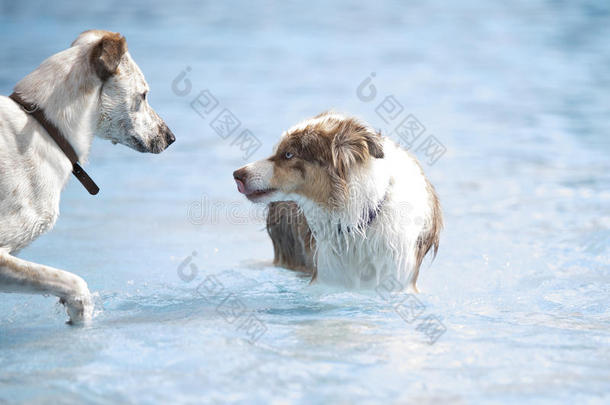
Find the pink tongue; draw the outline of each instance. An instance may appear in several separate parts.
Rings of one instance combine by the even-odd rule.
[[[236,180],[238,190],[240,193],[245,194],[245,188],[244,183],[240,180],[236,179],[235,182]]]

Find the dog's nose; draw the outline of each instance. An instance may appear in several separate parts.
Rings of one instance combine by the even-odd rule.
[[[166,129],[165,137],[167,145],[168,146],[175,142],[176,139],[174,135],[170,129],[168,129],[170,128]]]
[[[245,169],[241,168],[233,172],[233,176],[235,181],[237,185],[238,190],[241,194],[245,193],[245,186],[244,182],[246,178],[246,173]]]
[[[245,178],[245,170],[242,168],[239,169],[233,172],[233,176],[235,180],[238,180],[243,181]]]

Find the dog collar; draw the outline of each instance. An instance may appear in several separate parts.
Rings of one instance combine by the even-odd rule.
[[[39,123],[47,132],[63,152],[73,165],[72,173],[80,182],[91,195],[95,195],[99,192],[99,188],[96,184],[78,163],[78,158],[74,149],[61,132],[54,124],[47,119],[43,111],[35,104],[29,103],[25,101],[16,93],[12,93],[9,97],[23,109],[23,111],[35,118]]]
[[[369,208],[367,212],[363,216],[362,218],[356,226],[357,229],[362,230],[366,228],[371,225],[371,224],[377,217],[388,197],[389,191],[389,186],[383,197],[375,207]],[[338,233],[341,234],[342,230],[341,224],[339,222],[338,227]],[[350,226],[345,226],[347,234],[352,230]]]

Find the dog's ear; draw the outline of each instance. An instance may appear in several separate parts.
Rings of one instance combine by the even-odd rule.
[[[382,137],[380,132],[377,132],[370,134],[366,141],[368,146],[369,154],[375,158],[381,159],[384,158],[384,154],[383,147]]]
[[[91,52],[90,59],[93,69],[99,78],[104,81],[116,73],[121,59],[127,51],[126,39],[117,33],[104,35],[93,48]]]
[[[356,121],[348,120],[339,127],[337,132],[333,139],[331,146],[332,159],[333,167],[339,177],[345,180],[347,175],[347,171],[354,165],[365,161],[370,158],[383,158],[384,154],[381,135]]]

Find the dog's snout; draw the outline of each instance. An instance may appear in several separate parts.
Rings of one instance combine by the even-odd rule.
[[[238,191],[241,193],[245,193],[245,182],[247,178],[247,172],[245,168],[241,168],[233,172],[233,176],[235,181],[237,185]]]
[[[174,135],[170,129],[166,127],[165,130],[165,138],[167,145],[168,146],[175,142],[176,139]]]
[[[176,139],[174,135],[170,129],[163,122],[157,129],[158,132],[155,135],[149,142],[149,147],[147,151],[157,154],[163,151],[173,143],[174,143]]]
[[[243,180],[245,180],[247,176],[247,172],[245,168],[241,168],[233,172],[233,176],[235,180],[245,181]]]

